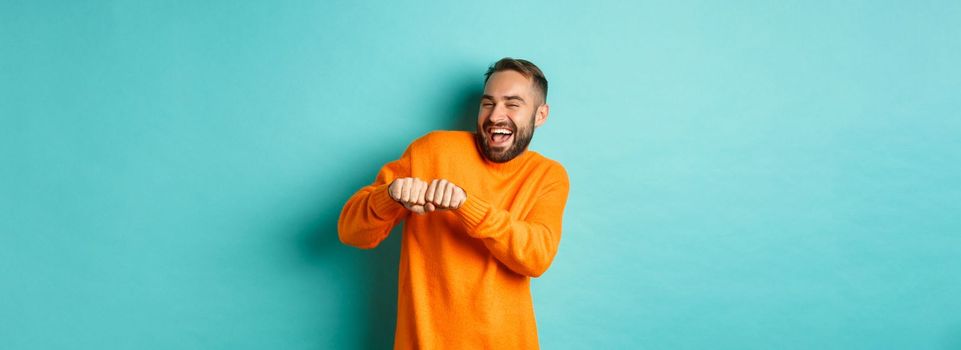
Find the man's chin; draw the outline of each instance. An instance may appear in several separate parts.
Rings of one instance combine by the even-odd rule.
[[[489,153],[495,154],[502,155],[507,153],[513,145],[506,145],[508,146],[492,147],[488,147],[488,148],[491,152]]]
[[[482,154],[487,160],[496,163],[505,163],[517,157],[520,154],[515,154],[515,147],[518,141],[512,138],[511,142],[507,145],[491,146],[489,140],[484,138],[479,138],[479,141],[482,145]]]
[[[487,151],[485,155],[489,160],[497,162],[502,162],[504,157],[509,153],[511,144],[507,146],[493,147],[487,145]]]
[[[491,149],[489,153],[485,154],[486,158],[491,161],[497,163],[504,163],[509,161],[513,158],[508,158],[510,155],[510,148],[508,147],[500,150]]]

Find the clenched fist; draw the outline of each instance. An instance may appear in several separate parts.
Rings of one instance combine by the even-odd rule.
[[[445,179],[434,179],[426,189],[424,209],[430,213],[436,210],[455,209],[459,208],[467,199],[465,191],[459,187]]]
[[[390,197],[401,204],[406,208],[411,211],[418,214],[424,214],[426,211],[424,206],[426,202],[425,195],[429,184],[417,178],[408,177],[406,178],[400,178],[396,179],[389,185],[388,190]]]
[[[466,191],[445,179],[435,179],[429,184],[417,178],[408,177],[395,179],[388,187],[388,192],[391,198],[401,204],[409,210],[417,214],[442,210],[455,209],[459,208],[467,199]]]

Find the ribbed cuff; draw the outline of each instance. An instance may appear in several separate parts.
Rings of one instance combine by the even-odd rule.
[[[461,218],[462,222],[466,225],[468,234],[473,237],[477,237],[476,233],[476,229],[486,217],[491,207],[488,203],[474,196],[468,196],[467,200],[458,208],[453,211]]]
[[[402,205],[391,198],[388,192],[389,184],[382,184],[370,193],[370,198],[369,200],[370,206],[376,216],[382,219],[392,218],[401,215],[403,210],[407,210]]]

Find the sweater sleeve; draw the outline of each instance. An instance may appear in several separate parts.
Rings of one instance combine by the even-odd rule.
[[[381,168],[374,182],[370,185],[363,187],[350,198],[343,207],[338,223],[338,233],[340,241],[345,244],[363,249],[373,249],[388,236],[392,228],[410,212],[400,204],[389,197],[388,188],[395,178],[410,177],[410,159],[411,147],[408,147],[401,158],[386,164]]]
[[[556,254],[561,236],[562,216],[569,190],[569,181],[565,172],[563,177],[547,186],[537,199],[531,212],[523,219],[513,219],[508,211],[493,206],[485,200],[469,194],[466,202],[459,208],[454,210],[466,227],[469,236],[480,239],[495,257],[516,273],[531,277],[538,277],[547,270]]]

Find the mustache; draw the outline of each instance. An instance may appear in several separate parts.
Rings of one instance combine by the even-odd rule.
[[[508,119],[506,122],[500,123],[494,123],[489,120],[485,121],[482,128],[485,133],[488,130],[493,127],[507,128],[513,131],[517,130],[516,124],[512,121]]]

